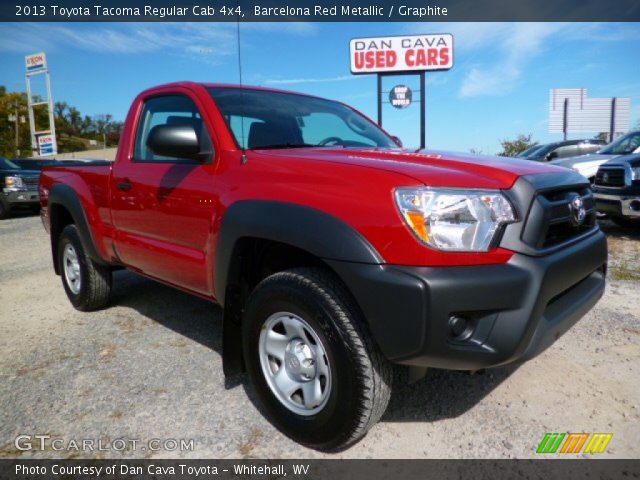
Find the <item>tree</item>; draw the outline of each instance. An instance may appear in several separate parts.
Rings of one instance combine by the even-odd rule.
[[[65,117],[65,112],[67,111],[68,107],[68,106],[67,102],[55,102],[54,107],[54,115],[55,117],[64,119]]]
[[[64,101],[54,103],[54,119],[59,153],[80,151],[88,148],[89,140],[96,140],[101,144],[106,140],[107,145],[117,145],[123,126],[122,122],[114,121],[111,114],[102,114],[91,116],[82,114],[78,109]],[[16,155],[31,155],[31,140],[28,119],[27,97],[25,92],[8,92],[5,86],[0,85],[0,156],[12,157]],[[40,105],[33,108],[36,129],[41,130],[48,125],[48,106]],[[34,95],[34,102],[42,101],[40,97]],[[16,146],[16,117],[18,129],[17,142]]]
[[[538,144],[538,142],[532,141],[532,134],[525,135],[520,133],[516,138],[517,139],[511,140],[505,139],[500,142],[502,146],[502,152],[498,153],[499,156],[512,157],[516,156],[527,149]]]
[[[606,142],[610,141],[609,140],[609,133],[607,132],[600,132],[593,138],[597,140],[602,140]]]

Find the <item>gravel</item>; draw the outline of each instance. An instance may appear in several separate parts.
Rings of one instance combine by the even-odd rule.
[[[324,457],[321,453],[305,449],[280,434],[265,419],[254,402],[252,390],[243,376],[225,379],[221,367],[221,310],[212,304],[123,270],[115,274],[111,306],[101,312],[83,313],[73,310],[51,265],[49,242],[38,217],[22,216],[0,222],[0,457],[159,458],[263,458]],[[333,457],[358,458],[534,458],[536,447],[546,432],[613,432],[606,457],[640,457],[640,295],[640,231],[623,230],[605,222],[611,253],[608,285],[604,298],[587,316],[545,353],[522,366],[493,369],[481,374],[432,370],[418,383],[397,385],[382,421],[357,445]],[[63,441],[100,440],[105,445],[118,438],[139,439],[144,446],[149,439],[194,439],[191,451],[140,448],[117,451],[36,450],[22,452],[15,449],[14,440],[19,434],[48,434]]]

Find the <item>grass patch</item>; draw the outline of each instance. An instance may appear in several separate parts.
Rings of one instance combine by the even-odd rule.
[[[625,266],[615,266],[611,268],[611,276],[613,280],[624,281],[629,281],[640,282],[640,272],[636,270],[632,270]]]

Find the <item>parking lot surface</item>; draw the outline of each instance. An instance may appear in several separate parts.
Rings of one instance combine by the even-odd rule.
[[[535,449],[546,432],[613,432],[605,457],[640,458],[640,230],[622,229],[604,222],[610,247],[609,281],[604,298],[588,315],[541,356],[519,367],[505,367],[477,374],[431,370],[422,381],[397,386],[383,420],[357,445],[337,455],[324,455],[295,444],[272,427],[254,404],[252,388],[243,376],[225,380],[221,363],[221,310],[214,305],[126,271],[115,272],[111,307],[95,313],[76,312],[67,300],[59,278],[53,274],[48,238],[37,216],[22,216],[0,222],[0,457],[159,458],[253,458],[339,457],[352,458],[484,458],[535,457]],[[17,450],[14,443],[16,436],[40,434],[63,440],[58,447],[89,439],[120,448],[113,440],[124,438],[141,440],[135,448],[86,451],[72,449]],[[193,440],[190,448],[173,450],[171,440]],[[160,440],[155,449],[145,448],[152,439]]]

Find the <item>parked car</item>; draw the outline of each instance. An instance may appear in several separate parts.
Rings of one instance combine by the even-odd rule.
[[[0,156],[0,185],[2,185],[2,189],[0,193],[0,219],[5,219],[14,211],[21,208],[30,208],[35,212],[39,211],[40,207],[38,192],[37,188],[39,172],[35,170],[25,170],[6,158]]]
[[[535,161],[545,162],[553,160],[590,154],[596,152],[606,145],[605,141],[598,139],[575,139],[570,140],[555,142],[541,145],[537,145],[526,150],[518,155],[517,157]]]
[[[640,227],[640,154],[633,154],[618,157],[600,166],[595,179],[594,192],[596,203],[597,211],[607,216],[613,221],[621,226]]]
[[[601,149],[597,153],[578,157],[573,157],[565,159],[552,161],[552,164],[572,169],[589,179],[593,183],[598,168],[603,164],[617,156],[640,152],[640,131],[634,131],[623,136]]]
[[[471,371],[531,359],[553,343],[594,306],[604,291],[607,256],[606,240],[595,219],[594,200],[587,180],[574,172],[540,163],[502,158],[402,150],[387,133],[353,108],[334,101],[276,90],[183,82],[148,89],[135,99],[126,120],[114,164],[47,168],[41,174],[42,219],[50,235],[54,267],[73,306],[82,311],[103,308],[108,304],[113,269],[125,267],[223,306],[223,364],[225,375],[247,371],[256,389],[258,401],[279,429],[302,444],[321,450],[339,450],[359,440],[384,413],[391,394],[391,364],[409,365],[413,377],[431,367]]]

